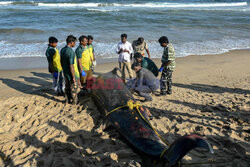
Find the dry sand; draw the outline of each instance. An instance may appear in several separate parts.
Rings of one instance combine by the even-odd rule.
[[[0,166],[98,166],[141,166],[141,157],[132,150],[115,130],[104,122],[95,105],[89,97],[81,98],[79,105],[65,105],[63,97],[54,96],[51,86],[51,76],[47,73],[47,69],[0,71],[0,159]],[[212,159],[223,163],[197,164],[188,166],[215,166],[250,167],[250,161],[250,83],[250,50],[236,50],[222,55],[190,56],[177,59],[177,67],[173,75],[173,94],[164,97],[153,95],[153,101],[144,103],[150,110],[154,117],[150,122],[170,144],[180,136],[188,134],[198,134],[205,137],[212,144],[215,151],[213,155],[196,150],[184,157],[184,162],[189,163],[195,162],[202,163]],[[96,72],[100,73],[110,71],[118,63],[110,63],[97,66]],[[160,60],[154,60],[159,64]],[[141,98],[135,95],[136,99]]]

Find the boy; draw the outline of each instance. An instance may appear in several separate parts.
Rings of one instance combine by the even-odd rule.
[[[91,66],[91,58],[89,52],[88,45],[88,38],[85,36],[83,35],[79,37],[79,41],[80,43],[75,52],[76,53],[79,69],[80,72],[81,70],[81,83],[86,85],[87,79],[91,78],[93,76],[92,71],[90,68]],[[85,73],[85,76],[82,75],[82,73]]]
[[[65,93],[66,103],[69,103],[76,104],[78,100],[77,97],[77,81],[79,78],[79,72],[77,66],[76,58],[75,53],[72,48],[75,46],[76,41],[76,37],[72,36],[74,35],[69,35],[66,40],[67,45],[63,48],[61,50],[61,64],[62,66],[65,79]]]
[[[117,48],[116,52],[119,56],[118,60],[119,64],[119,67],[122,71],[122,78],[125,83],[125,68],[127,69],[130,79],[134,78],[133,77],[133,72],[131,68],[130,57],[130,56],[133,51],[132,46],[127,40],[127,34],[121,34],[121,42],[119,42]]]
[[[48,62],[49,66],[48,67],[49,71],[52,75],[53,79],[53,88],[55,91],[57,95],[63,95],[63,82],[62,69],[61,65],[59,52],[57,48],[58,41],[55,37],[51,36],[53,37],[49,37],[49,43],[48,47],[46,51],[46,55]]]
[[[166,36],[162,36],[158,41],[163,48],[164,48],[162,58],[161,60],[162,64],[160,69],[159,70],[161,73],[162,71],[161,80],[161,93],[162,95],[171,94],[172,92],[172,74],[175,67],[175,53],[173,45],[171,44]]]
[[[92,44],[93,40],[93,37],[90,35],[88,35],[87,39],[88,37],[88,46],[89,52],[91,59],[91,69],[93,73],[94,67],[96,64],[94,50],[94,48]]]

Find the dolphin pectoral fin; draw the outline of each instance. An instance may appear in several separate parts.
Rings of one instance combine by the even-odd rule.
[[[167,166],[173,166],[177,164],[189,151],[195,148],[200,147],[198,148],[203,148],[211,152],[212,153],[214,152],[211,146],[206,140],[201,137],[197,135],[186,135],[188,136],[183,136],[178,139],[172,144],[170,146],[165,153],[163,157],[163,158],[167,160],[168,163]]]

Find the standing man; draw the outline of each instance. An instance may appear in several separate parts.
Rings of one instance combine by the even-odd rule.
[[[58,49],[56,48],[57,46],[58,41],[57,38],[53,37],[49,37],[49,43],[48,47],[46,51],[46,55],[49,65],[49,71],[52,75],[53,79],[53,88],[55,91],[57,95],[63,95],[63,80],[62,69],[60,59],[60,55]]]
[[[145,42],[143,37],[139,37],[137,40],[133,41],[132,45],[133,47],[134,53],[138,53],[137,52],[141,53],[142,56],[145,57],[145,49],[148,55],[148,58],[150,58],[150,55],[147,43]]]
[[[79,69],[80,72],[81,70],[81,82],[82,84],[86,84],[88,78],[91,78],[93,74],[92,75],[92,70],[90,69],[91,65],[91,58],[89,52],[88,45],[88,38],[85,36],[83,35],[79,37],[79,41],[80,43],[75,52],[76,53]],[[85,76],[82,75],[84,74]]]
[[[127,34],[121,34],[121,42],[119,42],[117,48],[116,53],[119,54],[118,63],[119,61],[119,67],[122,71],[122,78],[125,83],[125,68],[127,69],[130,79],[133,78],[133,72],[131,68],[131,63],[130,55],[132,54],[133,50],[131,45],[127,40]]]
[[[96,64],[95,54],[93,44],[92,45],[93,40],[93,36],[89,35],[87,36],[88,40],[88,46],[89,52],[91,59],[91,69],[93,74],[94,68],[94,67]]]
[[[75,53],[72,48],[75,46],[76,41],[76,37],[72,36],[74,35],[69,35],[66,40],[67,45],[63,48],[61,50],[61,64],[62,66],[65,79],[65,93],[66,103],[69,103],[76,104],[78,100],[77,95],[77,81],[79,78],[79,74],[77,66],[76,57]]]
[[[163,48],[164,48],[162,58],[161,60],[162,64],[160,69],[159,70],[161,73],[162,71],[161,80],[161,93],[162,95],[171,94],[172,92],[172,74],[175,67],[175,51],[173,45],[171,44],[166,36],[162,36],[158,41]]]

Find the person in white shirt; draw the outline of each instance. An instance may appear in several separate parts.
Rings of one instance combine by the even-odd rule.
[[[119,54],[118,63],[119,61],[119,67],[122,71],[122,78],[125,83],[125,68],[127,69],[130,79],[133,78],[133,72],[131,68],[131,57],[130,59],[132,52],[133,54],[133,49],[131,43],[130,44],[127,40],[127,34],[121,34],[121,42],[119,42],[117,48],[116,53]]]

